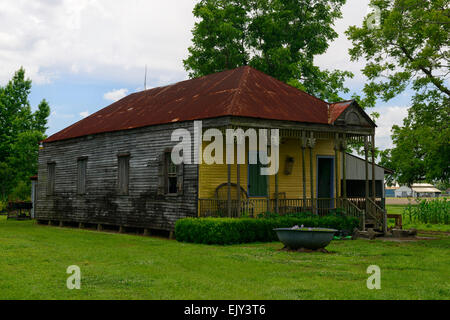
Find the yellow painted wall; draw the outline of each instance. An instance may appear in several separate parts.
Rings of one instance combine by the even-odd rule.
[[[302,153],[300,140],[296,139],[283,139],[280,148],[279,192],[286,192],[286,198],[303,198],[302,162]],[[227,182],[227,165],[207,165],[203,163],[199,168],[199,198],[213,198],[216,189],[219,185]],[[334,140],[318,140],[313,152],[314,188],[314,198],[317,193],[316,176],[317,156],[335,156]],[[305,149],[306,175],[306,180],[307,198],[311,197],[310,188],[310,162],[309,149]],[[248,165],[240,165],[241,177],[240,184],[247,192],[248,179]],[[285,164],[285,159],[289,156],[294,158],[294,166],[291,175],[284,174]],[[270,197],[274,199],[275,187],[275,176],[269,176]],[[231,182],[236,184],[236,171],[237,165],[233,164],[231,171]],[[341,166],[341,153],[339,153],[338,165]],[[205,141],[204,148],[210,143]]]

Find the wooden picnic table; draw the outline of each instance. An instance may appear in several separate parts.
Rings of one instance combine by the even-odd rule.
[[[400,214],[387,214],[387,218],[390,219],[395,219],[395,223],[396,229],[401,229],[403,228],[402,219],[402,215]]]

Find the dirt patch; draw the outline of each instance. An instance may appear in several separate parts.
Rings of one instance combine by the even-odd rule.
[[[322,253],[329,254],[333,254],[336,252],[331,252],[323,248],[315,250],[310,249],[302,248],[295,250],[286,247],[283,248],[278,251],[292,252],[305,253]]]
[[[429,240],[439,240],[438,238],[432,237],[410,237],[402,238],[384,237],[378,237],[377,240],[396,242],[411,242]]]
[[[442,231],[425,230],[418,230],[418,233],[423,234],[435,235],[439,235],[450,236],[450,232]]]
[[[386,205],[407,205],[411,203],[414,204],[416,203],[414,199],[402,198],[386,198]]]

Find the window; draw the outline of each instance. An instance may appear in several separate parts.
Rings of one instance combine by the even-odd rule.
[[[167,193],[170,194],[176,194],[178,190],[177,191],[178,179],[178,172],[177,167],[172,161],[170,153],[166,153],[166,158],[167,164],[166,162],[167,172],[167,183],[166,181],[167,189]]]
[[[261,175],[261,168],[266,167],[261,164],[258,156],[258,160],[257,164],[248,164],[248,192],[249,196],[258,197],[267,197],[268,195],[267,191],[268,185],[268,176]]]
[[[78,159],[77,164],[77,194],[81,195],[86,194],[86,185],[87,165],[87,157],[83,157]]]
[[[47,195],[53,195],[55,190],[56,169],[56,163],[52,162],[47,164]]]
[[[164,153],[162,153],[159,159],[158,186],[158,195],[165,195],[167,194],[172,195],[181,195],[183,192],[183,172],[184,168],[183,164],[179,165],[175,165],[172,161],[171,156],[171,151],[166,150]]]
[[[120,195],[128,195],[129,187],[129,165],[130,155],[128,154],[122,154],[118,156],[118,191]]]

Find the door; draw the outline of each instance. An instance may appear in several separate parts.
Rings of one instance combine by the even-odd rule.
[[[268,176],[261,175],[261,170],[264,166],[258,160],[258,164],[248,164],[248,195],[251,197],[268,197],[267,191],[268,187]]]
[[[332,157],[319,156],[317,162],[317,188],[318,208],[323,210],[321,211],[326,211],[326,210],[334,207],[334,201],[332,200],[334,196],[334,158]]]

